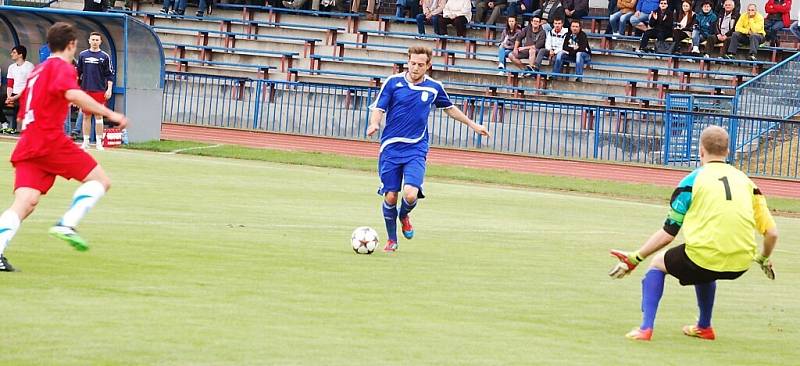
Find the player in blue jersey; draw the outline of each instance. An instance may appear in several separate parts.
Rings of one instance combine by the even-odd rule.
[[[386,122],[381,138],[378,167],[381,183],[378,193],[384,196],[383,211],[388,237],[384,252],[396,252],[398,245],[396,229],[398,216],[402,224],[403,236],[408,239],[413,238],[414,231],[408,214],[415,208],[418,198],[424,198],[422,187],[426,166],[426,158],[429,147],[428,140],[428,118],[432,106],[443,109],[450,117],[472,128],[475,132],[488,137],[489,133],[484,126],[476,124],[451,102],[441,83],[425,75],[431,66],[432,52],[428,47],[411,47],[408,51],[408,72],[389,76],[384,83],[375,101],[370,107],[372,113],[367,131],[370,136],[379,130],[381,121],[386,114]],[[404,191],[398,213],[397,202],[401,187]]]

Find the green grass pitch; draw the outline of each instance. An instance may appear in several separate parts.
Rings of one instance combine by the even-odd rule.
[[[0,363],[11,365],[625,365],[651,364],[712,365],[794,364],[800,359],[797,341],[800,337],[800,251],[795,244],[800,233],[800,219],[777,217],[781,238],[775,257],[778,279],[771,283],[754,267],[738,281],[719,282],[714,320],[718,339],[712,342],[684,337],[679,328],[696,318],[694,290],[668,279],[652,343],[633,343],[622,336],[639,322],[641,268],[625,280],[613,281],[605,275],[613,263],[609,248],[634,249],[664,222],[666,205],[438,179],[427,180],[427,197],[412,214],[417,234],[413,241],[401,240],[398,255],[355,255],[349,247],[350,231],[360,225],[373,226],[385,240],[375,173],[231,159],[114,150],[95,154],[115,181],[111,191],[84,220],[79,228],[93,249],[82,254],[45,234],[63,212],[77,183],[60,180],[22,227],[5,254],[24,272],[0,274]],[[0,205],[10,205],[13,171],[6,162],[0,168],[6,195]],[[7,157],[14,145],[3,141],[0,154]]]

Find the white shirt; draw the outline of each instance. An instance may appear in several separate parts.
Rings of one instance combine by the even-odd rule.
[[[14,81],[12,90],[12,94],[21,94],[25,88],[28,76],[32,72],[34,68],[33,64],[27,61],[25,61],[21,66],[16,63],[13,63],[9,66],[7,76],[8,79],[13,79]]]

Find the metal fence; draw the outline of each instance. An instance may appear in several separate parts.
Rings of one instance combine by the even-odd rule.
[[[723,113],[722,109],[648,110],[472,96],[451,95],[451,99],[475,122],[487,127],[493,137],[486,138],[476,135],[466,126],[451,119],[441,111],[434,111],[429,118],[429,139],[432,146],[542,156],[689,167],[699,165],[696,148],[700,130],[710,124],[725,126],[732,135],[732,162],[750,174],[792,178],[798,178],[797,164],[800,159],[797,123],[737,117]],[[376,88],[284,82],[169,72],[165,79],[163,121],[174,123],[244,129],[360,140],[378,140],[366,136],[370,104],[377,93]],[[731,100],[722,100],[714,103],[731,108]],[[777,128],[766,128],[764,124],[774,124]]]

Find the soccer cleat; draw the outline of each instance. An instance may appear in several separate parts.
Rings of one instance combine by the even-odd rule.
[[[652,337],[653,329],[651,328],[643,330],[637,327],[632,330],[625,335],[626,338],[633,340],[650,341]]]
[[[715,340],[715,334],[713,328],[714,327],[702,328],[695,325],[687,325],[683,327],[683,333],[688,336],[700,338],[708,340]]]
[[[414,234],[414,230],[412,225],[410,221],[410,217],[406,216],[405,218],[401,218],[400,220],[402,225],[402,232],[405,238],[409,240],[413,238]]]
[[[8,261],[6,257],[0,254],[0,272],[15,272],[17,271]]]
[[[59,225],[55,225],[48,230],[49,234],[54,237],[65,241],[79,251],[87,251],[89,248],[88,244],[73,228]]]
[[[383,250],[384,252],[389,253],[393,253],[397,251],[398,247],[398,243],[392,240],[388,240],[386,245]]]

